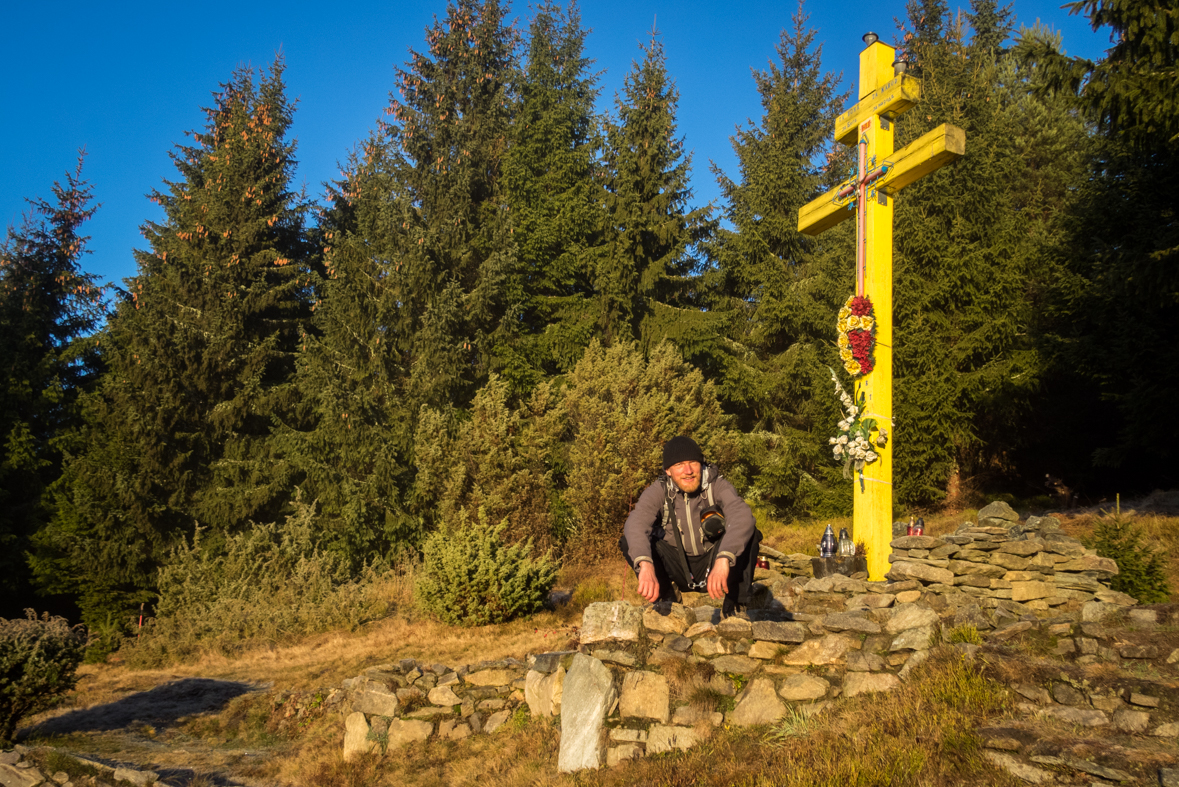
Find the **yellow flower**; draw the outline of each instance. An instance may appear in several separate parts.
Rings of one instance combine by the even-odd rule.
[[[849,374],[854,375],[860,374],[861,366],[856,360],[852,360],[845,363],[845,368]]]
[[[860,317],[860,328],[868,331],[872,330],[874,324],[874,320],[870,317],[866,316]]]
[[[846,334],[848,328],[848,324],[846,319],[841,319],[837,324],[837,330],[841,335]]]
[[[849,348],[845,348],[840,351],[840,355],[841,359],[846,363],[853,360],[853,356],[852,352]]]
[[[850,316],[847,321],[848,330],[852,330],[857,329],[861,327],[861,321],[859,317],[855,316]]]
[[[845,320],[847,317],[851,316],[851,310],[846,306],[841,308],[838,314],[838,318],[841,320]]]
[[[838,337],[838,345],[841,350],[849,347],[849,342],[848,338],[846,334],[841,332]]]

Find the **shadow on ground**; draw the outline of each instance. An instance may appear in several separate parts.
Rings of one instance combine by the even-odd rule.
[[[24,730],[25,734],[48,735],[120,730],[136,722],[149,724],[157,728],[165,728],[175,725],[180,718],[218,711],[234,698],[260,688],[252,684],[203,678],[186,678],[130,695],[113,702],[67,713],[46,720],[32,728]]]

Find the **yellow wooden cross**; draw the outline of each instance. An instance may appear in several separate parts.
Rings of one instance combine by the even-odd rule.
[[[856,295],[867,295],[873,304],[876,320],[875,369],[857,381],[856,392],[865,396],[865,417],[874,418],[880,428],[893,435],[892,402],[893,297],[892,272],[893,197],[900,189],[965,154],[965,134],[961,128],[943,124],[894,153],[894,119],[920,99],[920,81],[903,73],[904,63],[896,60],[894,49],[878,41],[874,33],[863,37],[868,46],[860,55],[859,101],[835,120],[835,140],[858,149],[857,175],[803,207],[799,213],[799,232],[814,236],[854,215],[857,219],[857,260]],[[853,526],[856,539],[867,544],[869,579],[881,580],[889,569],[888,558],[892,536],[892,439],[876,450],[880,458],[864,467],[863,478],[855,481]]]

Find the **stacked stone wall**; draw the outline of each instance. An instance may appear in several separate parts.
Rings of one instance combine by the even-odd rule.
[[[700,596],[685,597],[685,604],[634,605],[624,602],[590,604],[584,612],[577,651],[546,653],[455,668],[407,660],[373,669],[345,683],[352,712],[346,720],[345,756],[435,737],[456,739],[500,730],[516,712],[561,719],[560,771],[571,771],[696,745],[717,725],[743,726],[772,724],[790,713],[816,714],[841,698],[897,690],[936,646],[953,647],[972,659],[981,646],[952,640],[966,638],[997,645],[1026,632],[1043,632],[1056,641],[1054,655],[1082,664],[1139,659],[1179,662],[1179,649],[1169,655],[1116,641],[1098,621],[1111,613],[1142,625],[1179,625],[1179,612],[1135,608],[1135,600],[1109,589],[1107,580],[1118,572],[1114,561],[1099,557],[1061,532],[1055,520],[1033,518],[1023,523],[1002,503],[980,511],[980,520],[941,538],[901,536],[892,542],[892,569],[884,582],[838,575],[817,579],[800,575],[811,557],[770,552],[772,569],[758,571],[757,608],[726,620]],[[1131,700],[1088,699],[1084,723],[1151,727],[1150,711]],[[1071,719],[1069,706],[1042,689],[1018,686],[1026,713]],[[1159,736],[1176,735],[1174,723],[1155,725]],[[714,706],[701,705],[700,696],[714,698]]]

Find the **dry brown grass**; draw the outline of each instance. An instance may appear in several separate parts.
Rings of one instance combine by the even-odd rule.
[[[992,767],[981,755],[981,743],[974,731],[981,722],[1003,711],[1006,693],[955,654],[945,653],[923,666],[924,680],[907,684],[882,703],[871,695],[840,702],[838,710],[816,717],[811,733],[780,742],[772,728],[718,729],[707,743],[688,752],[654,756],[607,770],[569,775],[558,775],[559,721],[531,719],[490,736],[479,736],[460,742],[438,741],[367,758],[354,764],[343,764],[337,735],[322,735],[304,744],[297,755],[273,758],[254,775],[285,785],[313,784],[328,787],[432,787],[436,785],[511,787],[526,785],[582,785],[586,787],[622,785],[824,785],[919,785],[939,787],[968,783],[1012,787],[1019,782]],[[689,673],[681,677],[692,682],[702,677]]]

